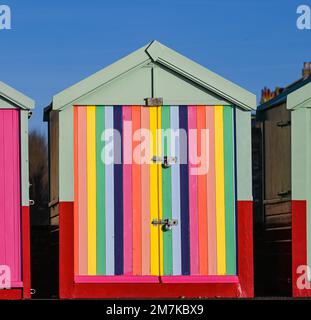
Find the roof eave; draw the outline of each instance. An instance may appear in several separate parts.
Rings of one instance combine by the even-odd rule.
[[[34,109],[35,105],[35,104],[34,100],[33,100],[15,89],[0,81],[0,96],[1,96],[8,101],[20,108],[23,109],[27,110]]]
[[[311,82],[310,82],[305,85],[287,96],[287,109],[291,110],[306,107],[311,107]]]
[[[61,109],[66,106],[72,104],[77,100],[90,93],[96,90],[100,87],[108,83],[118,77],[132,70],[149,61],[151,61],[150,57],[146,54],[145,50],[149,44],[148,44],[125,57],[121,59],[92,75],[70,87],[57,94],[53,98],[53,110]]]
[[[195,83],[219,96],[240,108],[251,111],[256,109],[256,96],[248,91],[225,79],[210,71],[198,64],[156,41],[154,41],[139,49],[131,54],[78,83],[54,96],[53,101],[53,110],[61,109],[72,104],[79,99],[120,76],[142,65],[151,61],[161,64]]]
[[[214,93],[237,106],[247,110],[256,110],[256,95],[227,80],[197,63],[156,41],[154,41],[147,47],[146,51],[153,61],[161,64],[194,82],[206,89]]]

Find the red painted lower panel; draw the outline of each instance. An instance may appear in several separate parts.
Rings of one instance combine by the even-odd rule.
[[[11,286],[14,289],[4,290],[0,290],[0,300],[5,300],[10,299],[8,300],[30,299],[31,295],[30,290],[31,290],[30,275],[30,216],[30,212],[29,207],[24,206],[22,209],[21,226],[22,238],[21,236],[22,242],[22,252],[21,250],[22,258],[22,274],[23,282],[12,282]]]
[[[59,267],[60,273],[59,283],[60,287],[60,298],[64,299],[87,298],[166,298],[176,298],[183,297],[187,298],[204,297],[253,297],[253,244],[252,221],[252,201],[239,201],[237,221],[238,225],[238,277],[233,278],[235,281],[224,283],[122,283],[75,283],[74,270],[74,233],[73,202],[61,202],[59,207],[60,219],[60,257],[60,263]]]
[[[23,293],[22,289],[12,289],[10,290],[0,290],[0,300],[19,300],[23,298]]]
[[[238,252],[238,274],[240,282],[241,288],[241,297],[254,297],[254,270],[253,247],[253,201],[238,201],[237,206],[238,216],[237,214]]]
[[[147,299],[154,298],[199,298],[197,297],[206,298],[228,298],[241,297],[241,293],[239,284],[219,284],[213,283],[215,284],[103,284],[78,284],[73,286],[73,294],[70,298],[94,299],[99,298],[109,299],[116,298],[128,298],[139,299],[143,298]]]
[[[31,285],[30,262],[30,211],[29,207],[24,206],[23,208],[22,206],[22,264],[23,286],[23,298],[26,299],[30,299],[31,297]]]
[[[293,200],[292,203],[292,278],[293,284],[292,282],[293,297],[311,297],[311,283],[307,281],[305,275],[303,266],[307,267],[307,210],[306,201],[301,201]],[[299,270],[299,267],[302,268],[302,270]]]
[[[61,202],[59,205],[59,270],[59,290],[60,298],[64,298],[64,299],[73,297],[74,273],[74,209],[73,202]]]

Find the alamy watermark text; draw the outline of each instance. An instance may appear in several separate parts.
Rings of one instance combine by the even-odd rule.
[[[11,8],[7,5],[1,5],[0,3],[0,30],[10,30],[11,28]]]
[[[306,5],[299,5],[297,9],[297,14],[299,15],[297,21],[296,25],[299,30],[311,30],[311,10],[310,6]]]

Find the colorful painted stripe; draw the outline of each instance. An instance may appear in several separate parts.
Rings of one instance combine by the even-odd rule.
[[[102,151],[101,151],[104,147],[104,141],[102,141],[102,135],[105,129],[105,109],[102,107],[97,107],[96,110],[96,178],[96,243],[96,261],[97,265],[96,270],[97,270],[96,275],[106,275],[106,263],[105,259],[106,255],[106,221],[105,198],[106,187],[105,184],[105,165],[102,159]]]
[[[132,199],[132,133],[132,107],[127,106],[123,108],[123,172],[123,197],[124,209],[123,213],[124,217],[124,235],[123,239],[124,243],[123,247],[124,253],[123,252],[124,260],[124,275],[133,274],[133,222]]]
[[[114,136],[114,125],[113,108],[112,106],[104,107],[105,111],[105,132],[103,137],[105,144],[105,148],[103,154],[105,162],[105,201],[106,223],[106,275],[114,275],[115,269],[115,248],[114,244],[115,238],[114,228],[115,224],[114,193],[114,145],[115,141]]]
[[[215,184],[216,188],[216,223],[217,245],[217,273],[221,275],[226,275],[226,245],[225,222],[225,188],[224,165],[224,134],[223,111],[223,106],[216,106],[215,109],[215,160],[216,182]]]
[[[204,275],[208,274],[208,235],[207,212],[207,167],[208,163],[207,154],[207,145],[208,137],[206,127],[206,106],[199,106],[196,108],[197,114],[197,145],[198,149],[197,154],[198,158],[197,162],[199,166],[198,173],[198,178],[197,182],[198,186],[198,223],[199,231],[198,229],[199,243],[199,274]]]
[[[208,237],[207,244],[208,242],[208,274],[213,275],[217,275],[217,247],[216,224],[216,193],[215,186],[216,182],[215,169],[215,134],[214,111],[214,107],[206,107],[206,127],[208,131],[208,169],[206,183],[207,181],[207,186],[206,190],[207,194],[207,225],[208,229],[207,233]]]
[[[188,135],[189,137],[188,122],[188,113],[189,111],[187,106],[179,106],[179,126],[182,133],[182,129],[186,134],[185,136],[180,136],[180,153],[179,155],[181,163],[180,164],[180,197],[181,219],[181,236],[182,258],[182,275],[190,275],[191,271],[190,270],[190,227],[189,204],[189,164],[188,148],[189,142]]]
[[[168,168],[160,169],[162,173],[162,205],[163,219],[167,219],[172,220],[172,171],[171,167]],[[171,157],[171,107],[167,106],[163,106],[160,110],[162,110],[162,128],[163,130],[162,141],[163,157]],[[177,233],[177,229],[173,231],[175,232],[167,231],[162,232],[163,240],[163,265],[164,263],[163,274],[166,275],[173,275],[173,248],[172,237],[173,233]]]
[[[141,139],[141,108],[138,106],[134,106],[132,109],[132,120],[133,142],[133,151],[134,149],[132,156],[132,195],[133,217],[132,215],[133,223],[133,275],[142,275],[142,203],[141,180],[141,151],[140,147]]]
[[[235,250],[236,252],[235,233],[235,191],[234,166],[231,164],[234,163],[234,155],[233,116],[232,107],[224,106],[223,112],[224,130],[224,160],[225,165],[224,169],[225,181],[225,214],[226,228],[225,232],[226,236],[226,275],[235,275],[236,273]]]
[[[88,228],[88,275],[96,275],[96,222],[96,178],[97,180],[96,171],[96,134],[95,136],[96,128],[96,106],[88,106],[87,109],[87,184],[88,192],[87,196]]]
[[[177,158],[177,164],[171,167],[171,191],[172,197],[171,202],[172,218],[178,221],[177,225],[172,233],[172,241],[173,251],[172,255],[173,263],[173,275],[182,275],[182,251],[181,247],[182,243],[181,230],[181,197],[180,190],[181,192],[180,183],[180,140],[178,136],[179,134],[179,107],[178,106],[174,107],[170,107],[170,127],[172,131],[170,141],[170,155]]]
[[[159,220],[159,201],[158,168],[159,164],[151,161],[150,168],[150,222],[157,220]],[[159,233],[159,229],[157,225],[152,225],[150,229],[150,245],[151,275],[159,275],[160,271],[160,261],[159,252],[160,242]],[[150,119],[150,132],[151,136],[150,143],[150,151],[151,157],[158,155],[157,139],[158,115],[157,107],[151,107],[149,111]]]
[[[110,279],[124,276],[127,280],[153,276],[176,277],[174,281],[185,281],[185,277],[190,275],[203,282],[210,276],[236,276],[235,181],[235,140],[234,109],[229,106],[171,106],[153,107],[131,106],[76,106],[74,110],[74,142],[75,204],[74,208],[75,226],[75,276],[106,277]],[[152,222],[160,222],[166,220],[177,220],[177,225],[170,230]],[[161,162],[165,157],[176,157],[178,161],[167,168]],[[158,161],[150,161],[155,156]]]
[[[151,236],[150,238],[151,222],[150,200],[151,196],[150,193],[151,189],[150,184],[150,170],[148,160],[151,159],[151,152],[149,144],[150,138],[150,112],[149,108],[141,108],[141,126],[142,130],[141,135],[141,145],[140,152],[142,157],[144,157],[141,161],[141,189],[142,195],[141,199],[142,215],[142,229],[141,233],[142,251],[142,275],[151,275]]]
[[[78,224],[79,215],[78,204],[79,206],[78,195],[78,181],[79,177],[78,172],[78,151],[76,147],[74,150],[74,206],[74,272],[75,274],[79,274],[79,242],[78,238],[79,234],[79,222]],[[74,146],[78,146],[79,143],[78,138],[78,131],[77,133],[78,125],[78,109],[74,107]]]
[[[189,106],[188,111],[188,126],[189,130],[188,134],[189,138],[189,191],[189,198],[190,232],[190,249],[191,255],[190,261],[191,269],[191,274],[195,275],[199,275],[199,227],[198,204],[198,179],[196,159],[197,153],[197,106]]]
[[[115,274],[120,275],[124,274],[124,218],[123,207],[124,209],[123,200],[123,167],[122,163],[123,157],[123,147],[122,142],[116,140],[115,136],[114,153],[114,198],[115,220],[114,228],[115,236],[114,241],[115,263]],[[118,137],[123,137],[123,121],[122,106],[115,106],[113,109],[113,117],[115,133],[118,134]]]
[[[76,150],[75,154],[78,158],[75,162],[77,166],[75,169],[76,174],[75,177],[75,182],[77,185],[76,189],[78,193],[78,195],[74,197],[76,198],[75,205],[78,209],[78,242],[79,248],[75,251],[78,252],[78,259],[79,261],[78,266],[79,270],[79,274],[84,275],[88,275],[88,236],[87,197],[88,193],[87,182],[87,123],[86,119],[87,115],[86,113],[87,111],[86,107],[76,107],[75,110],[78,119],[77,123],[78,127],[75,129],[75,133],[78,137],[78,143],[76,146]]]

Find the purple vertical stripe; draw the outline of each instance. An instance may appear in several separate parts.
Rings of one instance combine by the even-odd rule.
[[[180,164],[180,181],[181,185],[180,188],[181,210],[181,221],[182,261],[182,275],[190,275],[190,245],[189,222],[189,177],[188,158],[186,162]],[[179,123],[180,129],[186,131],[188,136],[188,106],[179,106]],[[186,141],[180,141],[180,154],[188,154],[187,150],[188,142]]]
[[[113,111],[114,129],[118,132],[118,136],[122,138],[120,139],[115,137],[114,140],[115,141],[114,146],[114,196],[115,218],[115,227],[114,225],[115,233],[115,275],[123,275],[124,271],[124,261],[123,250],[124,250],[123,239],[123,177],[122,152],[123,154],[122,142],[119,140],[122,140],[123,131],[122,106],[114,106]]]

